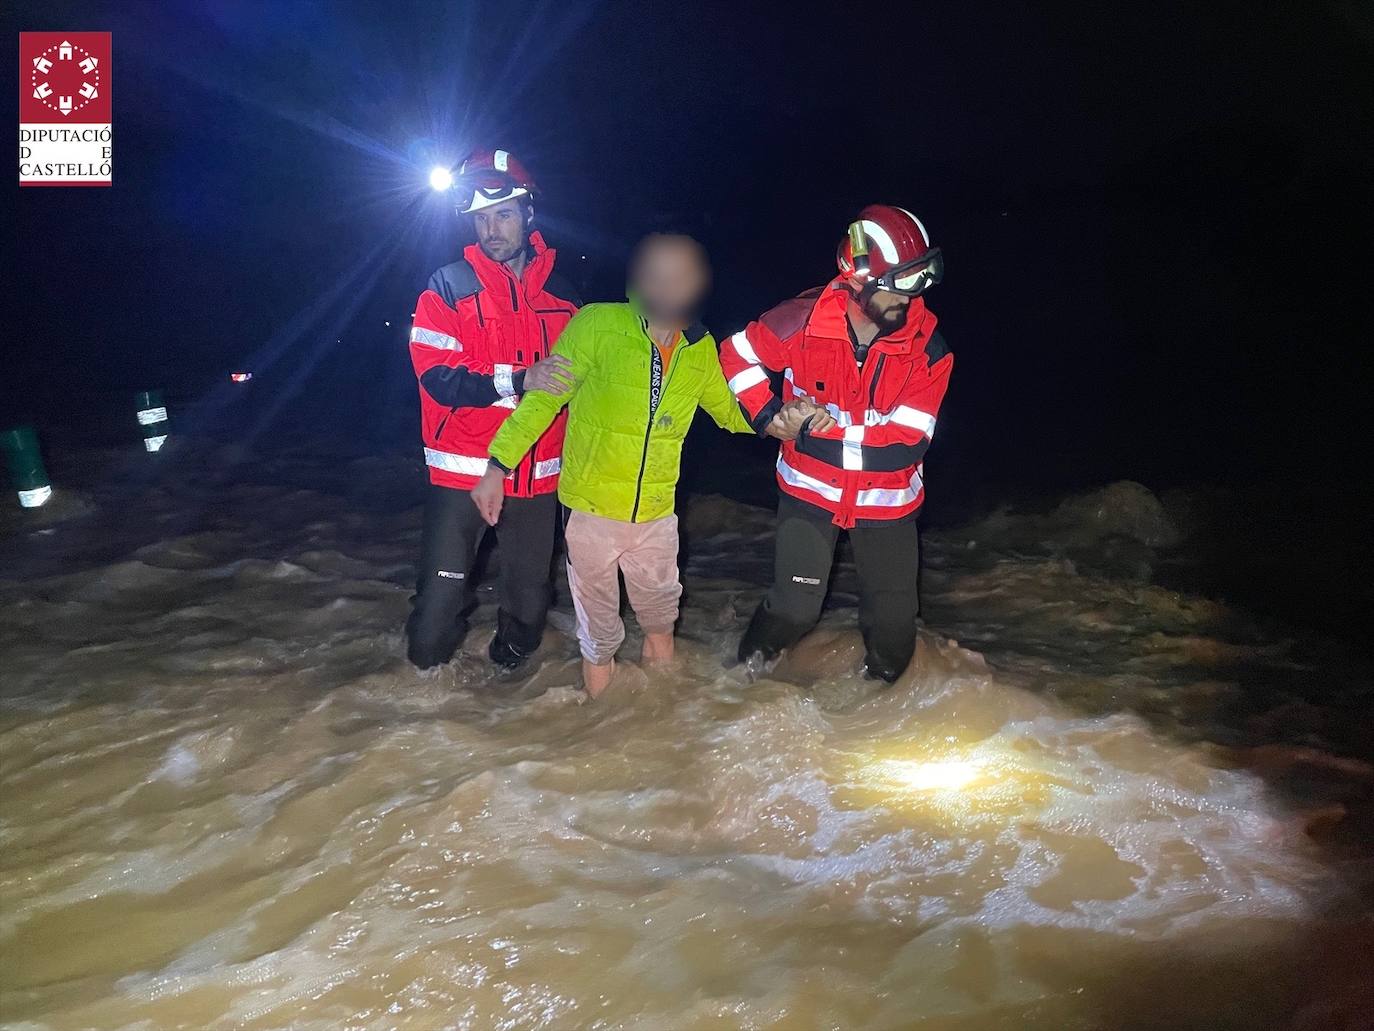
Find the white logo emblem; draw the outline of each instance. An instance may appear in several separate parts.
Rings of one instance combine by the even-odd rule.
[[[49,47],[34,59],[31,76],[32,96],[48,108],[65,116],[80,110],[99,96],[101,79],[98,59],[81,47],[64,41]],[[59,87],[55,90],[50,83],[55,63],[62,66],[58,69]],[[74,83],[81,79],[80,87],[74,88],[68,83]],[[71,62],[77,62],[80,72],[71,67]]]

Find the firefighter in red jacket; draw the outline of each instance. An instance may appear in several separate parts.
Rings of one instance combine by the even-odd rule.
[[[739,644],[739,658],[753,670],[763,668],[813,627],[821,613],[839,531],[849,531],[861,587],[859,619],[866,646],[866,674],[890,682],[902,674],[913,655],[919,604],[916,513],[924,501],[923,462],[954,362],[922,294],[942,278],[943,262],[918,218],[902,208],[876,204],[865,208],[838,249],[839,276],[823,288],[782,303],[724,343],[721,363],[739,402],[757,426],[766,424],[790,400],[812,400],[827,412],[813,417],[796,439],[782,444],[776,466],[780,490],[774,581]]]
[[[548,356],[556,338],[580,306],[574,291],[554,270],[555,253],[533,229],[535,184],[527,171],[509,151],[476,152],[463,163],[453,187],[459,213],[471,216],[477,239],[458,261],[436,270],[418,301],[410,336],[410,353],[419,384],[424,454],[430,477],[416,596],[407,626],[408,657],[422,669],[450,661],[466,632],[473,560],[486,526],[468,494],[488,467],[488,443],[526,390],[538,389],[561,395],[570,385],[565,358]],[[504,482],[507,501],[496,531],[501,548],[498,623],[488,656],[499,665],[515,667],[538,647],[550,599],[550,570],[556,518],[556,496],[565,418],[561,414]]]

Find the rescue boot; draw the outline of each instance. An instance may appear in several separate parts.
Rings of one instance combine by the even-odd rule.
[[[899,678],[900,672],[893,672],[880,666],[876,666],[867,662],[862,669],[862,675],[865,679],[882,681],[885,685],[891,685]]]
[[[411,612],[406,624],[407,657],[414,666],[423,670],[445,664],[452,660],[465,635],[467,627],[466,621],[460,617],[456,619],[447,607],[422,602]]]
[[[499,611],[497,630],[489,646],[488,655],[492,662],[508,670],[516,668],[525,662],[537,649],[542,632],[517,620],[503,611]]]
[[[906,670],[910,663],[915,650],[906,653],[904,658],[894,661],[890,658],[881,658],[870,649],[866,654],[865,663],[862,669],[862,674],[866,679],[877,680],[881,681],[888,685],[895,683]]]
[[[766,601],[758,606],[740,642],[737,655],[739,663],[743,664],[750,680],[770,671],[776,666],[783,650],[799,640],[810,628],[782,618],[769,610]]]

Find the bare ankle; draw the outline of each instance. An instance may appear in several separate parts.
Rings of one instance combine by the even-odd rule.
[[[645,633],[642,657],[645,663],[661,664],[672,661],[675,653],[675,643],[672,630],[659,633]]]
[[[603,664],[594,663],[584,658],[582,664],[584,689],[590,698],[595,699],[605,691],[613,679],[615,668],[614,658]]]

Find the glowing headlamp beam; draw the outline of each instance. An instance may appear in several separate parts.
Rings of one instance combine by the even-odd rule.
[[[429,181],[431,186],[435,191],[442,192],[449,190],[453,183],[452,171],[444,166],[435,166],[430,170]]]

